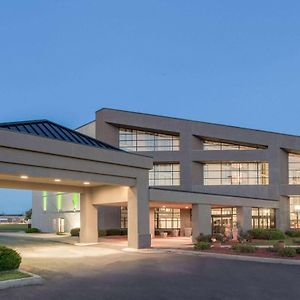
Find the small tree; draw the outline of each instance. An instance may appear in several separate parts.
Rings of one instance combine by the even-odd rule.
[[[26,211],[25,214],[25,220],[31,219],[32,215],[32,209],[30,209]]]

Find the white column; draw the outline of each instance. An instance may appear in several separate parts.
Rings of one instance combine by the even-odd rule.
[[[155,210],[154,208],[150,208],[149,217],[150,230],[151,238],[155,238]]]
[[[237,207],[237,222],[239,223],[240,227],[244,233],[252,229],[252,208],[250,207]]]
[[[192,207],[192,237],[194,242],[196,238],[200,233],[207,234],[211,234],[211,207],[210,205],[198,204],[193,204]]]
[[[80,196],[80,243],[97,243],[98,241],[98,224],[97,207],[92,204],[93,202],[93,197],[91,192],[87,190],[85,193],[81,193]]]
[[[151,245],[151,239],[149,227],[149,206],[148,183],[148,173],[147,176],[137,178],[136,186],[128,188],[128,247],[137,249],[144,248],[149,248]]]

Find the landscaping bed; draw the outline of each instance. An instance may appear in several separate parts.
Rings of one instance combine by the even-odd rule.
[[[300,260],[300,254],[296,254],[296,256],[292,257],[288,257],[279,255],[277,252],[272,252],[267,248],[257,248],[254,253],[239,252],[232,249],[228,247],[223,247],[219,248],[211,247],[211,248],[206,250],[202,250],[200,251],[211,253],[222,254],[235,255],[246,256],[270,258],[292,259]]]
[[[270,258],[290,258],[300,260],[300,244],[299,239],[300,235],[300,231],[289,231],[284,233],[278,229],[254,229],[244,233],[240,231],[239,235],[234,238],[222,234],[208,235],[201,234],[197,237],[194,245],[194,249],[206,252],[216,253],[220,254],[237,255]]]

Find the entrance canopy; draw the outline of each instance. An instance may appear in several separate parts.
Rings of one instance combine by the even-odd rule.
[[[5,188],[23,189],[62,192],[80,192],[80,220],[81,224],[80,239],[81,243],[98,243],[97,211],[96,207],[99,197],[103,201],[107,201],[116,196],[113,192],[116,188],[122,189],[126,196],[129,208],[129,214],[131,221],[128,227],[128,241],[129,247],[136,248],[150,247],[149,221],[147,222],[149,210],[148,199],[148,173],[153,164],[153,159],[145,156],[129,153],[90,137],[47,120],[0,124],[0,187]]]
[[[6,188],[56,191],[58,190],[62,192],[66,191],[82,192],[87,188],[110,184],[130,186],[134,186],[137,178],[141,172],[146,171],[152,167],[152,159],[144,156],[128,153],[117,148],[85,135],[52,122],[45,120],[34,121],[11,123],[4,123],[0,124],[0,186]]]

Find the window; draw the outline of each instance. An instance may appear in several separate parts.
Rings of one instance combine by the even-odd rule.
[[[149,185],[152,186],[175,186],[180,185],[180,164],[153,164],[153,169],[149,171]]]
[[[127,207],[121,207],[121,228],[128,228],[128,214]]]
[[[211,210],[212,226],[212,233],[215,234],[220,233],[224,234],[225,232],[226,227],[229,227],[231,230],[235,225],[236,227],[237,219],[237,213],[236,208],[228,207],[230,208],[214,208]]]
[[[275,216],[275,209],[263,208],[252,208],[252,227],[253,229],[260,228],[266,229],[267,228],[274,228],[276,227]]]
[[[289,175],[289,184],[300,184],[300,155],[293,154],[289,154],[288,157]]]
[[[235,162],[233,163],[212,163],[204,165],[204,185],[265,185],[269,183],[268,176],[268,163],[258,162]]]
[[[119,131],[119,147],[124,150],[133,152],[138,151],[179,151],[179,140],[180,140],[179,136],[174,135],[162,134],[158,133],[141,131],[137,130],[120,128]]]
[[[164,208],[159,208],[155,209],[155,228],[158,229],[179,229],[180,227],[180,209]]]
[[[206,150],[251,150],[260,149],[259,147],[242,145],[238,144],[234,144],[221,142],[215,141],[209,141],[205,140],[203,144],[203,149]]]
[[[299,229],[300,227],[300,196],[293,196],[291,197],[290,198],[290,228],[297,229]]]

